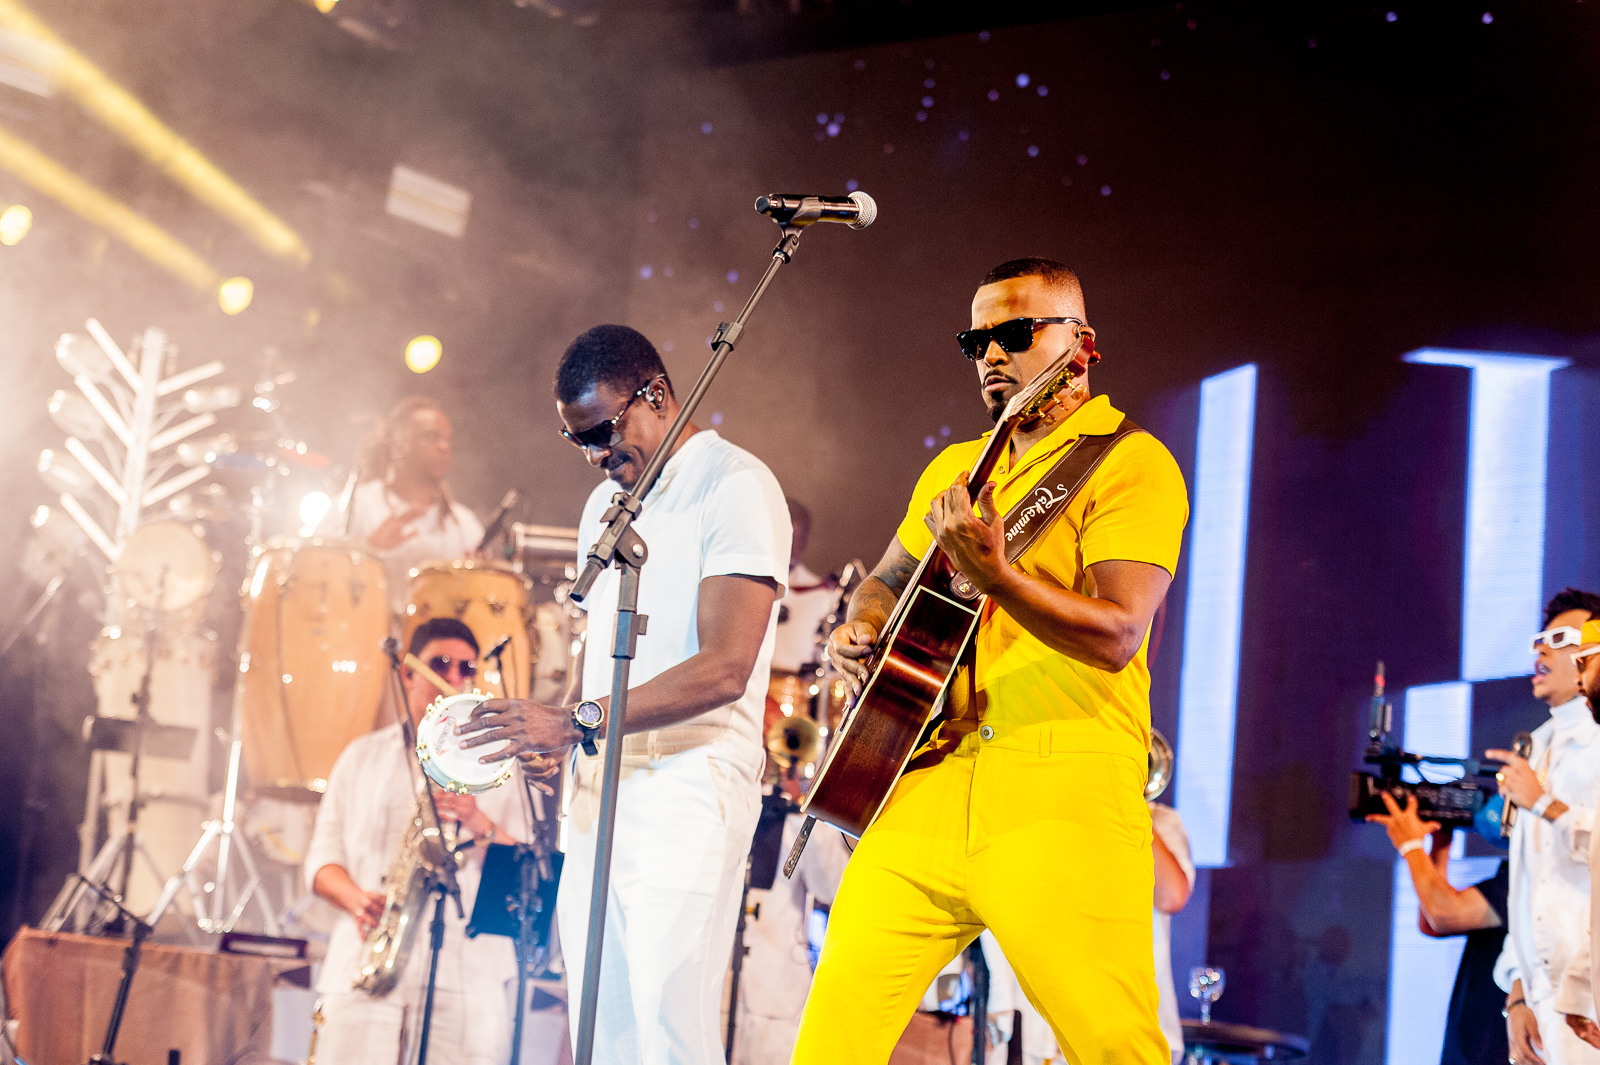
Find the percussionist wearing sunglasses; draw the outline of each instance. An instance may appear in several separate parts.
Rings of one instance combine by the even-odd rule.
[[[877,568],[853,596],[847,621],[830,636],[829,655],[860,685],[867,656],[922,557],[936,541],[987,598],[975,640],[975,657],[954,676],[943,720],[861,839],[843,876],[793,1056],[799,1065],[882,1065],[935,975],[987,927],[992,930],[1030,1000],[1050,1025],[1067,1061],[1167,1065],[1173,1058],[1159,1024],[1151,923],[1154,887],[1151,817],[1144,801],[1150,729],[1146,643],[1152,618],[1170,583],[1188,513],[1185,486],[1175,460],[1157,440],[1142,431],[1121,438],[1029,550],[1008,564],[1003,515],[1022,500],[1067,493],[1050,474],[1078,438],[1114,434],[1125,417],[1103,396],[1092,396],[1086,373],[1058,394],[1058,406],[1019,430],[973,506],[966,476],[984,442],[957,443],[935,458],[914,488],[904,519]],[[1037,258],[1008,261],[985,276],[971,304],[971,328],[958,335],[961,352],[973,362],[980,398],[996,420],[1009,399],[1089,331],[1079,279],[1064,264]]]
[[[401,848],[417,807],[398,722],[350,742],[332,768],[303,866],[312,889],[342,912],[332,934],[317,985],[322,997],[317,1059],[342,1065],[386,1065],[414,1059],[429,959],[426,930],[417,937],[397,987],[376,997],[353,987],[368,933],[382,919],[385,906],[384,879]],[[511,1006],[516,970],[511,940],[498,936],[466,937],[464,921],[448,907],[430,1035],[429,1061],[449,1065],[502,1065],[509,1057],[512,1028]],[[469,920],[487,843],[527,840],[529,828],[519,789],[502,787],[476,797],[435,791],[436,806],[447,831],[457,825],[457,842],[473,841],[458,875]],[[429,619],[415,629],[408,649],[446,683],[458,689],[470,688],[476,676],[478,647],[472,631],[456,618]],[[407,665],[403,673],[406,702],[415,724],[440,692],[420,673]]]
[[[733,944],[745,863],[759,811],[763,748],[761,726],[779,601],[788,577],[792,525],[781,487],[762,461],[711,431],[689,425],[634,524],[651,551],[640,582],[640,611],[650,619],[632,666],[594,1054],[605,1065],[721,1065],[721,987]],[[615,626],[617,572],[608,568],[585,600],[593,655],[583,653],[563,707],[507,699],[484,703],[464,730],[463,746],[507,738],[528,764],[532,754],[578,747],[557,916],[574,1001],[582,981],[601,771],[598,741],[605,734],[613,664],[606,651]],[[580,335],[561,358],[554,387],[563,436],[606,476],[588,498],[579,527],[580,552],[585,553],[601,531],[600,517],[616,493],[634,486],[680,408],[664,366],[650,342],[634,329],[607,324]]]
[[[1500,777],[1500,794],[1520,808],[1511,832],[1507,936],[1493,976],[1506,997],[1503,1008],[1512,1062],[1522,1065],[1600,1065],[1600,1050],[1583,1041],[1567,1023],[1563,1013],[1594,1020],[1594,1002],[1564,1001],[1562,982],[1587,936],[1587,915],[1591,890],[1589,860],[1597,793],[1600,789],[1600,729],[1582,692],[1573,653],[1581,649],[1583,625],[1600,614],[1600,596],[1567,588],[1547,604],[1544,629],[1533,637],[1534,666],[1533,694],[1549,707],[1549,718],[1533,731],[1531,751],[1526,759],[1506,750],[1488,750],[1485,756],[1506,762]]]

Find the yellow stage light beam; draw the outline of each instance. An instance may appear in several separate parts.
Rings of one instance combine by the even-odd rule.
[[[256,243],[271,254],[303,264],[310,260],[310,251],[299,235],[251,196],[139,102],[61,38],[18,0],[0,0],[0,26],[62,49],[57,86],[186,190],[243,230]]]
[[[149,259],[196,288],[215,292],[221,281],[220,274],[197,253],[138,213],[82,179],[61,164],[5,130],[0,128],[0,165],[40,192],[56,200],[90,222],[107,230]]]

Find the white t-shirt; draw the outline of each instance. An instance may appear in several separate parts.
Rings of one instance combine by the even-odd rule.
[[[781,602],[780,622],[777,628],[772,667],[793,673],[817,662],[821,650],[817,642],[818,630],[836,602],[838,590],[818,577],[802,563],[796,563],[790,571],[787,591]]]
[[[414,815],[415,800],[398,722],[353,740],[340,755],[332,769],[303,865],[308,889],[320,869],[329,864],[341,865],[362,890],[379,892]],[[514,952],[509,938],[489,934],[469,939],[451,901],[446,907],[446,931],[436,986],[443,991],[500,993],[503,982],[516,976]],[[335,925],[317,982],[317,990],[325,995],[350,991],[364,944],[353,917],[342,913]],[[502,832],[526,841],[530,819],[516,780],[476,796],[480,808]],[[432,901],[427,902],[402,980],[390,996],[413,995],[421,989],[426,982]],[[484,858],[484,847],[470,847],[457,877],[466,914],[470,920]]]
[[[403,614],[409,600],[410,569],[431,561],[464,559],[476,549],[484,533],[482,524],[470,509],[459,503],[451,503],[449,516],[442,518],[436,505],[403,527],[404,539],[392,550],[380,551],[370,546],[369,537],[392,515],[409,511],[410,505],[396,495],[382,480],[373,479],[358,485],[352,497],[348,539],[361,544],[383,564],[390,607],[395,614]]]
[[[791,526],[782,490],[772,473],[759,459],[707,429],[691,436],[667,463],[633,527],[650,551],[640,580],[639,611],[648,617],[648,632],[639,638],[629,677],[634,688],[698,653],[697,611],[700,582],[708,576],[741,575],[774,580],[782,590],[788,578]],[[775,601],[757,659],[743,695],[730,706],[711,711],[685,724],[723,728],[709,753],[758,781],[764,758],[761,727],[779,606]],[[613,661],[609,653],[615,627],[619,574],[613,566],[604,571],[581,606],[588,611],[588,645],[585,656],[581,695],[598,699],[611,693]],[[609,479],[596,486],[585,505],[579,527],[579,566],[601,531],[601,517],[620,487]]]

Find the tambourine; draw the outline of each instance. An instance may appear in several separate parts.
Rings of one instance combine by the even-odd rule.
[[[460,746],[461,738],[455,731],[456,727],[467,721],[474,708],[493,697],[478,690],[451,696],[439,696],[429,707],[418,727],[416,753],[425,774],[440,787],[457,794],[473,794],[488,791],[505,783],[514,773],[518,763],[513,756],[488,763],[479,762],[481,757],[498,753],[510,745],[508,740],[465,749]]]

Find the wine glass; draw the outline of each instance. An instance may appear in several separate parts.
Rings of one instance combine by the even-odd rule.
[[[1210,1024],[1212,1004],[1220,998],[1225,988],[1225,971],[1219,967],[1205,966],[1197,966],[1190,970],[1188,987],[1190,995],[1201,1002],[1201,1021],[1206,1024]]]

